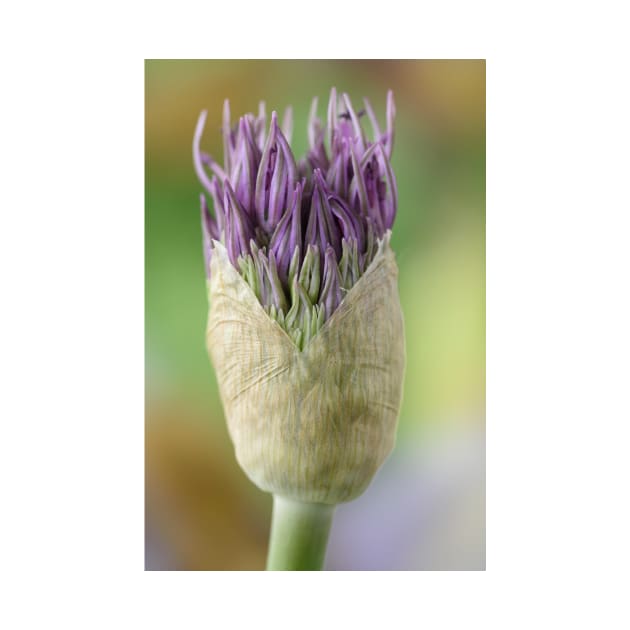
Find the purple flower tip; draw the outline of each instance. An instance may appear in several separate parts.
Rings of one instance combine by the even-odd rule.
[[[385,132],[380,127],[370,103],[364,99],[364,110],[356,111],[348,95],[344,93],[339,101],[334,87],[330,95],[325,126],[317,116],[317,99],[313,99],[307,129],[309,148],[305,157],[297,162],[289,145],[293,129],[293,113],[288,107],[280,127],[275,110],[266,133],[266,106],[261,102],[257,116],[247,114],[231,125],[229,101],[225,100],[222,129],[224,149],[223,168],[199,148],[207,113],[201,112],[193,138],[193,164],[201,185],[213,201],[214,215],[210,214],[205,193],[201,195],[203,242],[207,274],[213,239],[223,241],[233,266],[240,270],[244,268],[258,270],[245,276],[265,307],[273,305],[272,314],[280,322],[301,322],[304,318],[298,312],[305,300],[310,302],[315,318],[323,322],[333,313],[346,293],[370,264],[376,249],[376,241],[393,226],[397,205],[397,187],[390,161],[393,149],[395,108],[392,91],[387,95]],[[370,140],[361,125],[366,116],[373,132]]]

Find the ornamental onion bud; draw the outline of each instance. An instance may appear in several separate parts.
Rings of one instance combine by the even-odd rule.
[[[363,102],[374,134],[370,140],[362,127],[363,111],[357,112],[346,94],[339,101],[333,88],[325,127],[317,117],[317,99],[312,104],[308,125],[309,151],[297,163],[288,142],[293,123],[289,109],[280,128],[274,111],[266,134],[265,104],[260,105],[258,117],[248,113],[232,126],[227,100],[223,117],[224,167],[199,149],[206,113],[201,113],[193,141],[193,160],[199,180],[213,202],[214,215],[209,210],[206,194],[201,195],[203,238],[210,307],[207,330],[207,346],[215,368],[228,426],[239,463],[255,484],[277,496],[301,502],[335,504],[360,495],[393,447],[401,397],[404,365],[404,332],[397,288],[397,266],[389,243],[397,205],[396,183],[390,161],[393,144],[394,102],[388,93],[386,133],[382,133],[370,103]]]

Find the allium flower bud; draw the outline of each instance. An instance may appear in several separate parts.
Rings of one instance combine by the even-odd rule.
[[[274,111],[267,134],[264,103],[257,116],[246,114],[232,127],[227,100],[223,118],[224,168],[199,149],[206,113],[200,116],[193,143],[194,164],[200,181],[213,202],[215,215],[211,215],[205,194],[200,197],[210,306],[206,342],[215,368],[230,433],[241,468],[259,487],[276,495],[303,502],[335,504],[360,495],[393,447],[402,390],[404,363],[404,330],[397,289],[397,268],[389,240],[397,205],[396,181],[390,163],[393,144],[394,105],[391,91],[387,100],[387,129],[382,133],[369,102],[364,103],[374,136],[368,139],[347,94],[339,101],[333,88],[325,127],[317,117],[317,101],[313,101],[308,126],[309,149],[305,158],[296,163],[287,138],[293,124],[289,109],[281,129]]]

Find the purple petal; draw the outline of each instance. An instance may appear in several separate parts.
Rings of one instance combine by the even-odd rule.
[[[240,204],[229,182],[226,180],[224,203],[226,214],[226,247],[230,259],[233,265],[237,267],[237,261],[239,257],[250,253],[249,245],[250,241],[254,236],[253,226],[249,217]]]
[[[369,212],[369,208],[365,183],[362,170],[359,163],[354,146],[351,143],[350,150],[353,173],[353,177],[350,186],[350,200],[353,205],[358,205],[358,208],[363,216],[368,216]]]
[[[259,110],[255,125],[255,133],[257,145],[262,153],[265,143],[266,117],[266,107],[264,101],[260,101],[259,106]]]
[[[302,245],[302,237],[301,233],[302,219],[301,207],[302,195],[302,185],[298,183],[296,189],[291,210],[285,213],[275,230],[271,238],[269,245],[269,249],[274,255],[277,261],[278,271],[281,280],[286,283],[288,279],[289,269],[296,247],[301,251]]]
[[[285,110],[281,126],[282,132],[290,144],[292,136],[293,130],[293,111],[291,106],[288,106]]]
[[[233,183],[235,187],[236,196],[251,217],[254,213],[254,198],[257,172],[257,168],[260,161],[260,153],[255,143],[252,125],[251,121],[247,121],[244,116],[239,122],[239,134],[237,147],[235,155],[235,161],[237,165],[237,179]]]
[[[307,130],[309,145],[311,149],[315,147],[316,137],[316,127],[319,123],[317,116],[317,112],[318,98],[314,96],[311,106],[308,119]]]
[[[210,277],[210,262],[212,246],[212,239],[218,239],[218,232],[216,223],[210,214],[206,201],[205,195],[203,193],[200,195],[201,209],[201,218],[203,243],[203,250],[206,274],[209,279]]]
[[[220,236],[216,220],[211,216],[205,195],[206,194],[200,193],[200,201],[202,220],[202,226],[204,230],[204,236],[207,236],[209,240],[212,239],[218,240]]]
[[[379,143],[374,143],[368,148],[361,159],[360,164],[361,169],[364,169],[367,165],[374,157]]]
[[[271,114],[270,130],[263,151],[256,178],[255,197],[255,212],[258,224],[265,227],[267,219],[267,210],[269,202],[269,189],[277,155],[276,136],[278,130],[277,121],[277,115],[275,111]]]
[[[337,115],[337,94],[336,89],[334,86],[331,90],[327,114],[328,122],[327,126],[329,147],[332,155],[334,145],[338,120]]]
[[[344,199],[348,199],[348,175],[350,160],[350,156],[346,141],[344,141],[339,152],[334,159],[334,161],[328,171],[327,178],[327,182],[328,188]]]
[[[339,226],[342,239],[349,241],[353,240],[357,242],[359,248],[362,250],[365,240],[363,225],[353,212],[348,208],[343,200],[335,194],[328,197],[331,210],[336,219]]]
[[[224,191],[219,179],[216,176],[212,178],[210,191],[213,201],[214,211],[218,228],[219,239],[221,237],[221,233],[225,228],[225,212],[223,203]]]
[[[276,158],[270,185],[266,220],[261,222],[264,229],[268,232],[272,232],[278,223],[285,210],[285,205],[287,185],[287,174],[286,161],[282,153],[278,151]]]
[[[387,137],[385,143],[388,157],[390,159],[393,151],[394,137],[394,125],[396,110],[394,101],[393,92],[389,89],[387,96],[387,105],[386,109],[387,125]]]
[[[385,183],[390,194],[384,197],[382,189],[378,192],[383,204],[383,221],[385,229],[390,229],[395,219],[397,208],[397,199],[398,195],[396,179],[389,159],[380,143],[378,145],[379,149],[376,154],[379,165],[379,168],[385,179]]]
[[[378,142],[381,140],[382,134],[376,117],[372,107],[368,99],[364,97],[364,106],[371,124],[373,131],[374,142]]]
[[[284,157],[287,171],[287,177],[285,197],[285,210],[291,207],[293,198],[293,194],[297,180],[297,167],[293,153],[286,138],[280,130],[277,135],[277,141]]]
[[[230,118],[230,110],[229,99],[224,100],[222,129],[224,149],[224,168],[227,173],[231,172],[232,164],[232,154],[234,149]]]
[[[357,142],[360,153],[363,154],[367,146],[365,135],[358,117],[352,106],[349,96],[344,93],[342,97],[351,120],[354,132],[354,137]]]
[[[203,186],[209,191],[211,187],[211,181],[203,166],[202,154],[200,148],[200,144],[207,115],[207,110],[203,110],[200,114],[195,130],[192,147],[193,155],[193,163],[198,178]]]
[[[328,199],[329,194],[320,171],[316,170],[314,174],[315,179],[310,214],[306,231],[305,242],[318,246],[322,257],[328,246],[332,247],[334,252],[340,255],[341,249],[341,240],[339,232],[334,220]]]

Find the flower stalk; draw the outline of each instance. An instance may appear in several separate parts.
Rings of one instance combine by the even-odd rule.
[[[300,502],[274,495],[272,521],[267,564],[267,570],[319,570],[323,568],[330,529],[335,508],[333,505]]]

